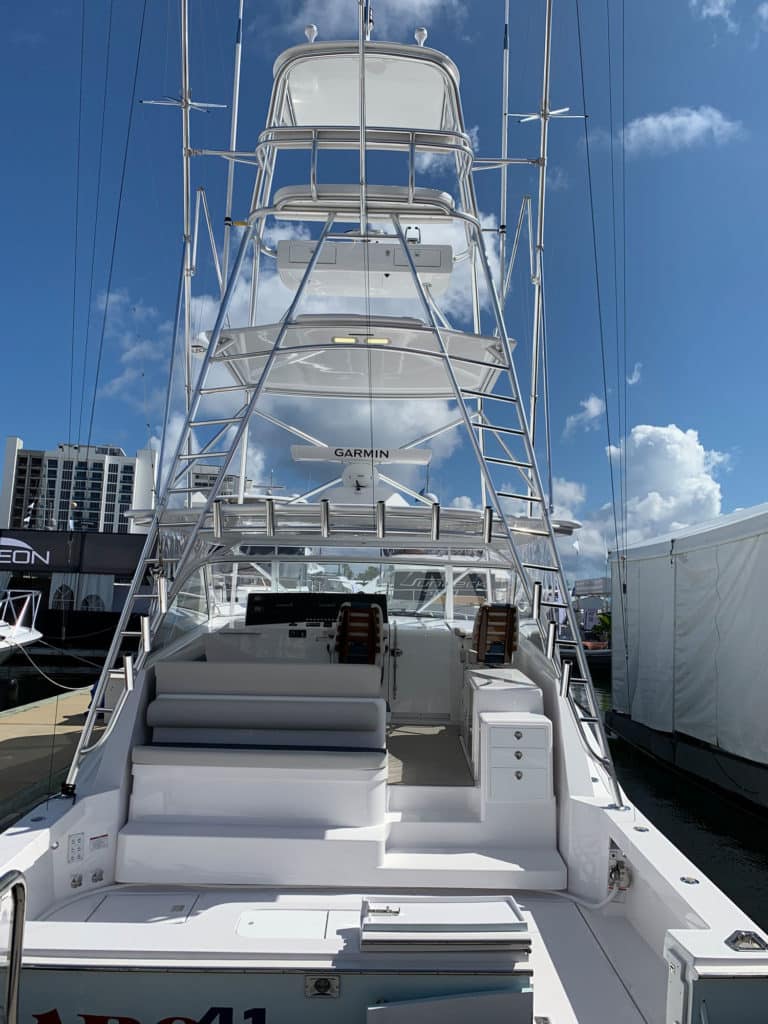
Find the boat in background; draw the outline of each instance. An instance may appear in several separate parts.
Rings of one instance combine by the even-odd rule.
[[[62,794],[28,813],[0,838],[0,889],[16,893],[15,922],[21,921],[26,878],[26,929],[11,931],[9,1024],[23,1020],[282,1024],[454,1024],[475,1018],[487,1024],[763,1023],[768,999],[768,937],[625,799],[615,772],[560,558],[557,530],[537,465],[533,405],[526,409],[504,312],[516,256],[499,232],[500,266],[493,271],[472,175],[499,169],[506,211],[509,7],[504,28],[504,137],[501,156],[476,155],[463,117],[458,67],[417,28],[414,45],[373,40],[370,4],[357,3],[357,39],[316,42],[317,29],[276,59],[266,124],[253,149],[238,148],[236,118],[225,146],[206,153],[249,175],[235,210],[230,177],[222,253],[212,254],[221,303],[207,335],[191,338],[192,280],[204,261],[192,248],[186,3],[182,0],[185,219],[180,321],[185,327],[186,398],[181,433],[165,432],[157,508],[131,511],[147,528],[145,546]],[[542,258],[553,0],[543,5],[544,63],[539,154],[519,159],[538,173],[537,234],[521,272],[533,290],[533,366],[538,372],[543,340]],[[294,468],[294,492],[280,498],[245,491],[248,444],[283,448],[285,465],[312,461],[328,467],[321,485]],[[445,508],[422,483],[438,439],[454,432],[453,469],[469,500]],[[375,569],[376,590],[363,594],[308,590],[309,564],[336,579],[339,564]],[[192,502],[194,466],[202,460],[220,467],[203,505]],[[152,605],[133,631],[128,620],[152,580]],[[465,298],[450,318],[441,299],[457,281]],[[220,490],[232,464],[241,468],[238,495]],[[438,190],[422,172],[436,161],[448,171]],[[234,113],[238,108],[242,5],[236,43]],[[272,301],[278,278],[288,293],[285,306]],[[230,266],[232,222],[242,224]],[[519,223],[533,210],[523,196]]]
[[[43,634],[35,627],[41,596],[38,591],[9,589],[0,593],[0,663],[4,662],[14,653],[41,639]]]

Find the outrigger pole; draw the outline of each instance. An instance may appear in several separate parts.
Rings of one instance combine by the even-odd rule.
[[[540,124],[540,144],[538,162],[538,193],[536,223],[536,234],[533,275],[534,297],[533,330],[531,360],[531,383],[529,425],[532,444],[535,444],[536,420],[536,409],[538,394],[538,374],[542,333],[544,224],[546,189],[546,173],[548,142],[548,129],[551,112],[550,107],[551,30],[553,0],[546,0],[544,54],[541,101],[539,114]]]
[[[237,137],[242,47],[242,28],[244,9],[244,0],[239,0],[239,7],[235,46],[233,92],[229,152],[237,152]],[[230,236],[232,225],[231,215],[232,211],[234,181],[235,161],[231,159],[228,163],[228,170],[223,241],[221,294],[223,295],[226,284],[228,269]]]
[[[503,305],[505,294],[506,232],[507,206],[508,146],[509,124],[509,38],[510,0],[505,0],[504,30],[503,38],[502,83],[501,151],[499,246],[500,278],[499,291]]]

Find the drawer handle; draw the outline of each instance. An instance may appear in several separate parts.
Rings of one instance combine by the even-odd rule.
[[[517,760],[518,760],[522,759],[523,755],[522,751],[518,750],[516,750],[514,755]]]
[[[515,771],[515,778],[520,781],[523,777],[523,772],[519,770]]]
[[[523,733],[519,730],[515,730],[514,735],[515,738],[519,740],[523,737]]]

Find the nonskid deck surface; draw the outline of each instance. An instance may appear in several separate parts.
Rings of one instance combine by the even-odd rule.
[[[387,737],[388,767],[388,785],[400,784],[426,786],[473,786],[474,781],[460,741],[458,726],[432,726],[407,724],[393,726],[389,731]]]
[[[339,970],[431,969],[433,957],[444,959],[445,954],[419,953],[424,960],[415,966],[414,954],[402,955],[359,950],[360,894],[281,893],[267,890],[115,886],[74,899],[45,914],[45,919],[27,922],[25,962],[41,966],[74,965],[84,960],[101,966],[194,969],[218,968]],[[600,913],[583,910],[556,895],[516,895],[532,937],[534,1013],[562,1024],[588,1021],[592,1024],[639,1024],[664,1021],[665,965],[628,924],[619,906]],[[496,952],[483,954],[483,970],[509,969],[509,961]]]

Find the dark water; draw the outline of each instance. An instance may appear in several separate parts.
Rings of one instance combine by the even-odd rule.
[[[628,797],[660,830],[676,846],[763,929],[768,929],[768,812],[756,810],[703,782],[639,751],[619,738],[611,741],[611,749],[620,782]],[[597,695],[604,710],[611,707],[610,691],[602,680],[596,680]]]
[[[692,861],[763,929],[768,929],[768,813],[748,809],[717,790],[648,756],[637,751],[620,739],[610,743],[620,781],[630,800]]]
[[[104,656],[104,651],[87,648],[75,648],[64,653],[45,644],[32,644],[26,650],[26,654],[19,652],[0,665],[0,711],[28,704],[65,693],[67,688],[78,688],[92,685],[97,681]]]

